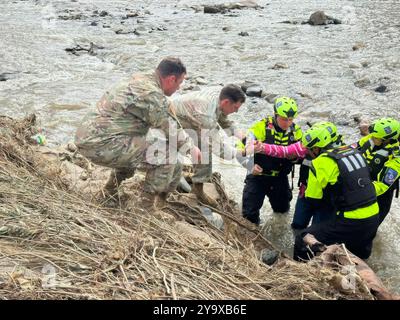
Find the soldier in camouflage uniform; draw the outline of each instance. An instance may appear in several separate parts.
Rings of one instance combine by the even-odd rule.
[[[167,194],[175,189],[180,179],[182,167],[180,161],[168,161],[160,163],[149,162],[147,151],[155,140],[149,141],[148,136],[149,129],[160,129],[164,134],[164,142],[169,143],[169,123],[176,120],[169,110],[169,104],[166,97],[171,95],[178,89],[186,74],[186,68],[178,58],[166,58],[161,61],[156,70],[152,72],[134,74],[128,81],[123,81],[107,92],[103,96],[97,104],[96,110],[88,115],[76,132],[75,142],[81,154],[88,158],[96,164],[112,168],[112,173],[105,187],[105,191],[110,195],[116,194],[120,183],[124,180],[134,175],[135,169],[139,166],[143,166],[147,171],[144,187],[143,199],[143,205],[149,209],[154,208],[155,201],[165,201]],[[188,136],[184,135],[177,145],[178,148],[183,144],[188,142]]]
[[[211,151],[225,159],[232,159],[237,155],[237,151],[224,142],[224,137],[219,129],[223,128],[229,137],[237,132],[232,122],[227,119],[227,115],[236,112],[245,101],[245,95],[240,87],[231,84],[224,87],[213,87],[175,97],[171,99],[171,106],[175,112],[183,129],[190,129],[196,135],[192,138],[200,149],[208,147],[208,156],[202,158],[204,163],[194,164],[193,187],[193,191],[201,201],[212,206],[217,207],[218,205],[215,201],[206,195],[203,190],[203,183],[209,181],[212,174]],[[205,155],[204,150],[202,150],[203,157]]]

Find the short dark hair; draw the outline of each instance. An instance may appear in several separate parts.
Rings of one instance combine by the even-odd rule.
[[[169,57],[165,57],[159,64],[157,68],[157,70],[162,78],[172,75],[179,77],[183,74],[186,74],[186,68],[185,66],[179,58]]]
[[[225,86],[224,86],[221,91],[219,96],[219,100],[229,99],[230,101],[235,103],[239,102],[244,103],[246,99],[245,93],[243,91],[238,85],[233,84],[229,84]]]

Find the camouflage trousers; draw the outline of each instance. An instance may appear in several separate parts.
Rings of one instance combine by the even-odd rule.
[[[209,182],[211,178],[212,174],[212,162],[211,164],[212,158],[211,153],[209,153],[209,163],[207,164],[195,164],[193,165],[194,173],[192,179],[193,183],[202,183]]]
[[[201,130],[194,130],[196,136],[192,136],[193,132],[187,131],[188,134],[192,139],[195,144],[202,152],[202,162],[206,163],[193,164],[194,173],[192,179],[193,183],[202,183],[209,182],[211,178],[212,174],[212,150],[209,137],[201,137]],[[190,122],[184,120],[180,120],[181,124],[184,129],[191,129],[191,126]],[[205,145],[205,148],[208,148],[208,153],[203,153],[202,145]],[[201,138],[209,140],[207,142],[202,144],[200,140]]]
[[[179,183],[183,166],[178,159],[170,164],[167,157],[163,164],[153,164],[148,162],[146,158],[147,150],[149,144],[144,137],[118,137],[110,139],[107,143],[95,144],[97,143],[78,142],[76,143],[80,153],[94,163],[103,166],[116,169],[123,172],[131,172],[137,168],[144,169],[146,173],[144,188],[145,191],[152,193],[170,192],[174,191]]]

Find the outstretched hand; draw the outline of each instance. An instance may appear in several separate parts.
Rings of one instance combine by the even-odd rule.
[[[252,141],[250,144],[246,145],[246,154],[249,155],[256,153],[261,153],[264,151],[264,147],[262,142],[258,141]]]
[[[263,171],[262,167],[261,167],[257,164],[255,164],[252,170],[252,174],[255,175],[261,175]]]

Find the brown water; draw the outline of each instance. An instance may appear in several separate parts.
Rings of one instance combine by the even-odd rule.
[[[196,13],[190,6],[194,5],[219,3],[207,0],[157,1],[100,1],[11,1],[0,0],[0,73],[13,73],[10,80],[0,82],[0,113],[16,117],[33,112],[38,114],[50,144],[61,144],[70,140],[81,118],[94,104],[106,89],[119,79],[133,72],[153,67],[164,55],[180,56],[186,64],[191,77],[202,76],[211,84],[252,80],[264,86],[268,92],[293,96],[299,101],[301,111],[298,122],[303,125],[305,121],[328,120],[337,123],[349,143],[359,138],[353,117],[365,115],[372,117],[393,116],[398,118],[400,85],[398,81],[400,77],[400,1],[338,1],[284,0],[258,1],[265,9],[233,11],[230,15]],[[391,287],[400,293],[400,278],[397,271],[400,263],[400,214],[399,200],[395,199],[390,214],[379,230],[369,264]],[[264,211],[265,231],[281,249],[291,252],[292,238],[289,226],[292,213],[286,217],[273,217],[267,204]],[[271,105],[260,99],[249,99],[234,118],[244,127],[272,112]],[[245,171],[235,166],[217,163],[217,169],[222,171],[225,183],[236,199],[240,202]],[[342,20],[344,24],[319,27],[279,23],[285,20],[306,21],[310,14],[319,9],[334,17]],[[101,47],[95,57],[85,53],[77,57],[64,50],[77,44],[87,45],[92,42]],[[364,77],[370,78],[370,84],[363,88],[355,87],[354,82]],[[141,34],[115,34],[116,29],[136,30]],[[382,94],[372,90],[382,83],[390,90]],[[82,14],[83,18],[75,20],[62,20],[58,16],[68,16]],[[138,10],[140,17],[122,19],[128,12]],[[353,52],[352,47],[357,42],[365,43],[365,48]],[[92,17],[94,10],[107,11],[109,15]],[[270,69],[277,63],[287,64],[287,69]],[[249,32],[249,37],[238,36],[241,31]],[[93,22],[98,22],[97,26],[89,26]]]

